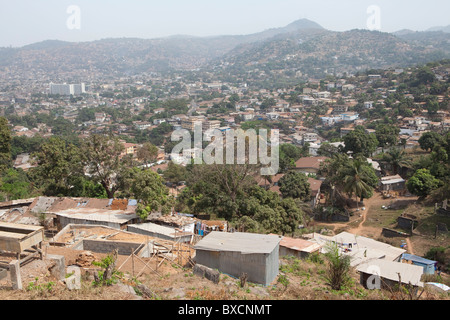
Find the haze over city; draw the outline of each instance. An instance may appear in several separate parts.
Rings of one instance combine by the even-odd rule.
[[[329,0],[314,1],[308,0],[264,0],[260,1],[252,0],[239,1],[233,0],[224,2],[200,0],[183,1],[179,0],[163,1],[121,1],[117,0],[109,1],[64,0],[60,1],[45,0],[41,1],[23,0],[19,1],[2,1],[0,16],[0,28],[4,31],[0,40],[0,47],[12,46],[17,47],[50,39],[76,42],[97,40],[107,38],[133,37],[148,39],[177,35],[208,36],[250,34],[273,28],[283,27],[296,20],[305,18],[316,22],[326,29],[334,31],[345,31],[353,29],[366,29],[371,14],[366,11],[371,6],[377,6],[380,10],[380,31],[391,32],[407,29],[423,31],[432,27],[449,25],[448,13],[450,9],[450,2],[443,0],[425,1],[349,0],[341,2]],[[79,8],[79,28],[67,28],[67,22],[73,12],[67,10],[71,7]]]

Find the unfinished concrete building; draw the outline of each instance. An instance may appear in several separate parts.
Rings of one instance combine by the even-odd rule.
[[[33,256],[36,252],[42,260],[42,242],[44,239],[44,228],[42,227],[0,222],[0,250],[16,254],[19,262],[21,259],[21,255],[27,251],[33,253],[32,255],[28,255],[26,259]]]

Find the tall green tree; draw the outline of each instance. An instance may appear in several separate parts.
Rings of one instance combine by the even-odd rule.
[[[8,121],[5,117],[0,117],[0,174],[2,174],[4,170],[11,166],[11,133],[8,125]]]
[[[292,144],[281,144],[279,150],[280,150],[279,154],[280,164],[280,172],[286,172],[290,169],[294,168],[295,166],[295,162],[301,158],[301,157],[306,155],[303,149],[296,146]]]
[[[391,150],[390,150],[383,156],[383,160],[387,162],[392,166],[393,172],[394,175],[398,174],[400,169],[403,168],[409,168],[413,165],[411,161],[407,156],[405,152],[395,148]]]
[[[168,190],[164,183],[162,178],[155,172],[149,169],[142,170],[137,168],[129,169],[130,177],[130,190],[132,194],[138,202],[138,206],[136,212],[144,222],[152,212],[161,212],[164,214],[170,212],[171,206],[173,203],[168,194]]]
[[[407,181],[407,187],[408,191],[422,198],[424,198],[431,194],[434,190],[438,189],[440,185],[440,181],[430,174],[429,170],[425,169],[420,169]]]
[[[378,146],[382,148],[384,151],[384,149],[392,146],[396,146],[398,142],[400,130],[397,126],[384,124],[381,124],[376,127],[376,137],[378,141]]]
[[[102,185],[97,182],[93,181],[88,177],[84,176],[80,176],[73,179],[72,186],[67,196],[75,197],[92,198],[100,199],[104,199],[108,198],[106,191]]]
[[[139,160],[143,161],[145,165],[147,165],[157,160],[158,154],[158,148],[154,145],[148,142],[146,142],[138,149],[137,156]]]
[[[293,234],[297,229],[300,224],[304,222],[305,216],[304,212],[298,202],[291,198],[282,199],[277,193],[266,190],[258,186],[251,186],[245,191],[245,196],[239,199],[239,211],[242,216],[236,221],[237,225],[241,227],[241,223],[248,227],[248,217],[258,225],[250,224],[251,228],[265,233],[269,232],[283,234]]]
[[[27,198],[31,198],[34,194],[35,191],[25,172],[21,169],[16,170],[10,167],[4,174],[1,178],[0,189],[0,198],[3,198],[5,200],[14,200]]]
[[[370,157],[371,155],[376,149],[379,143],[377,139],[375,134],[368,134],[362,126],[359,126],[345,136],[344,139],[345,146],[344,151],[347,152],[352,152],[356,155],[360,154],[366,157]]]
[[[31,156],[36,159],[37,167],[32,169],[30,173],[36,183],[43,188],[45,195],[50,196],[59,196],[57,195],[67,196],[69,193],[74,180],[84,175],[82,161],[83,156],[79,148],[72,144],[58,137],[52,137],[41,146],[40,150]]]
[[[443,136],[436,132],[430,131],[432,132],[427,132],[422,135],[418,141],[421,148],[422,149],[428,151],[428,150],[432,150],[437,146],[444,145],[445,141]]]
[[[168,167],[164,172],[163,175],[164,179],[168,182],[173,184],[177,184],[181,182],[186,180],[187,175],[187,171],[186,168],[180,165],[176,164],[172,162],[169,162]]]
[[[365,181],[364,172],[363,166],[361,161],[356,160],[353,161],[351,166],[348,170],[344,179],[344,186],[343,190],[348,194],[350,198],[355,194],[356,201],[358,207],[358,196],[362,201],[364,197],[370,195],[373,191],[370,185]]]
[[[331,197],[333,204],[335,200],[335,194],[345,193],[351,197],[354,195],[361,198],[361,201],[371,198],[373,195],[373,191],[379,181],[374,168],[364,157],[358,157],[355,159],[350,158],[344,154],[336,154],[322,165],[320,172],[325,178],[324,184],[331,186]]]
[[[291,171],[282,177],[279,181],[280,191],[283,197],[283,198],[287,198],[300,199],[301,201],[308,202],[311,198],[311,194],[310,185],[308,181],[308,177],[304,174],[299,172]]]
[[[126,170],[132,166],[132,163],[130,158],[123,155],[124,145],[120,142],[118,138],[99,135],[93,135],[82,142],[83,158],[87,173],[92,179],[92,180],[101,184],[106,191],[108,198],[114,198],[115,194],[118,190],[120,185],[119,180]]]
[[[230,221],[239,214],[239,207],[238,202],[241,197],[245,195],[246,188],[252,185],[256,184],[254,177],[257,172],[257,166],[248,164],[240,165],[221,165],[217,164],[211,165],[201,164],[203,165],[195,165],[189,168],[189,173],[186,180],[188,188],[182,197],[191,208],[197,213],[203,212],[208,213],[214,213],[221,217]]]
[[[432,70],[428,67],[427,66],[423,66],[418,69],[414,74],[414,78],[415,78],[412,84],[415,86],[426,85],[432,84],[432,83],[436,81],[436,77]]]

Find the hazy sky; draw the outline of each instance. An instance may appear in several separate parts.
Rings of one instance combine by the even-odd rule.
[[[380,8],[381,31],[390,32],[406,29],[422,31],[431,27],[450,25],[450,0],[280,0],[158,0],[31,0],[0,0],[0,46],[11,46],[15,47],[45,40],[54,39],[69,41],[89,41],[107,38],[127,37],[154,38],[179,34],[201,36],[232,34],[250,34],[271,28],[282,27],[298,19],[306,18],[316,22],[329,30],[342,31],[353,29],[367,29],[367,22],[371,15],[367,13],[368,6],[375,5]],[[79,7],[79,15],[74,15],[74,11],[67,13],[69,6]],[[80,26],[72,30],[66,25],[69,19],[69,26]]]

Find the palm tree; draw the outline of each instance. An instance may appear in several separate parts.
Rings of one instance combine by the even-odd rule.
[[[346,192],[350,198],[354,195],[356,196],[357,209],[359,212],[358,200],[358,196],[363,201],[363,195],[371,192],[371,187],[363,180],[362,171],[362,163],[356,159],[352,164],[349,174],[344,178],[344,192]]]
[[[400,150],[396,148],[389,150],[385,156],[384,154],[383,160],[391,164],[393,169],[393,173],[395,176],[398,172],[400,168],[407,167],[407,168],[411,167],[411,160],[407,157],[405,152]]]

